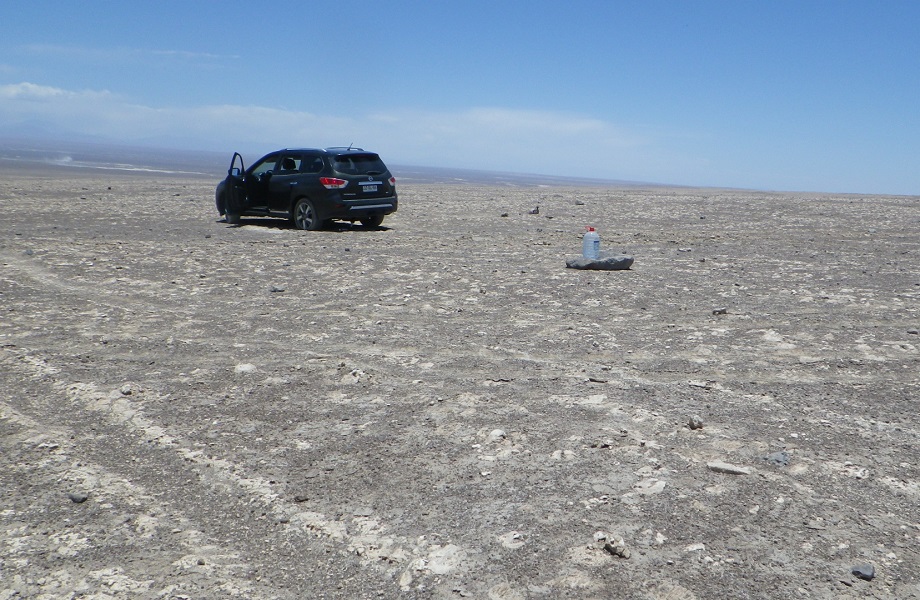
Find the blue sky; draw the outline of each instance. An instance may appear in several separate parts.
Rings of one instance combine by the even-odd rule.
[[[278,147],[356,144],[379,151],[392,164],[454,167],[705,186],[920,195],[920,2],[912,1],[560,1],[446,0],[259,3],[224,0],[137,2],[83,0],[79,2],[7,2],[0,10],[0,134],[41,132],[177,148],[243,152],[248,157]]]

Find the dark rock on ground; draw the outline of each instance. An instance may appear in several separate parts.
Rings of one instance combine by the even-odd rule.
[[[875,578],[875,571],[874,567],[870,564],[863,564],[854,566],[851,571],[853,575],[863,580],[870,581]]]
[[[763,457],[764,460],[771,464],[778,466],[785,467],[789,465],[790,461],[790,456],[788,452],[784,451],[778,451]]]
[[[634,257],[625,255],[619,255],[603,253],[598,259],[591,259],[580,257],[567,259],[566,264],[567,268],[586,270],[629,270],[634,261]]]

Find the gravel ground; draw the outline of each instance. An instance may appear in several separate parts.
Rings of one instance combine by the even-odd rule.
[[[4,167],[0,186],[0,486],[0,600],[15,598],[486,598],[491,599],[920,598],[920,331],[920,198],[708,190],[400,183],[400,209],[377,230],[344,224],[319,232],[297,231],[281,220],[245,219],[235,228],[217,220],[211,179],[81,171],[19,172]],[[565,259],[579,255],[584,225],[597,226],[604,249],[635,257],[630,271],[566,270]]]

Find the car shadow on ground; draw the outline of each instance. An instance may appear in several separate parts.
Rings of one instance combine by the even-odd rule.
[[[244,226],[254,226],[263,227],[269,229],[296,230],[295,226],[289,221],[281,219],[253,217],[241,217],[238,224],[227,224],[226,219],[221,217],[217,222],[224,225],[229,228],[238,228]],[[384,225],[373,227],[367,227],[357,222],[353,223],[345,221],[334,221],[316,232],[337,232],[360,231],[389,231],[391,228]]]

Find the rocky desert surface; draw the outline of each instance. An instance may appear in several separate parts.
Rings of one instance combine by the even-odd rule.
[[[0,599],[286,599],[341,598],[494,599],[920,598],[920,198],[668,188],[494,185],[399,181],[400,207],[378,230],[344,224],[319,232],[297,231],[281,220],[244,219],[238,228],[219,221],[212,196],[217,179],[74,169],[25,170],[6,165],[0,176]],[[564,268],[567,258],[579,255],[584,225],[597,226],[604,249],[635,257],[630,271],[584,271]]]

